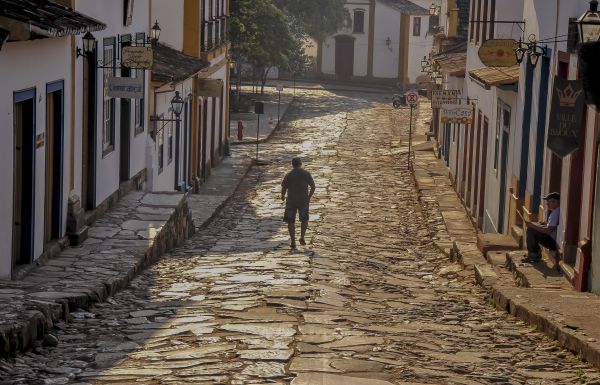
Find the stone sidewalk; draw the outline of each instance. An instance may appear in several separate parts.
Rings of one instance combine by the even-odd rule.
[[[429,129],[428,124],[431,119],[431,112],[428,100],[422,99],[417,120],[417,132],[414,138],[415,159],[414,164],[414,177],[421,201],[430,214],[429,223],[437,233],[436,245],[450,258],[460,263],[465,271],[471,272],[478,283],[488,291],[490,303],[528,323],[562,346],[574,352],[580,358],[600,368],[600,328],[598,328],[598,314],[600,314],[600,297],[591,293],[579,293],[566,284],[566,280],[543,262],[534,266],[520,262],[522,251],[488,253],[487,257],[479,250],[477,233],[449,177],[448,170],[443,161],[437,158],[433,149],[433,142],[427,141],[425,134]]]
[[[34,268],[21,280],[0,282],[0,357],[5,357],[30,348],[43,338],[45,344],[52,344],[52,337],[46,336],[58,321],[71,319],[70,313],[78,309],[87,309],[93,302],[101,302],[127,286],[136,275],[167,251],[182,244],[195,230],[208,224],[233,194],[239,184],[250,168],[251,162],[247,157],[239,155],[227,158],[216,168],[197,194],[186,197],[179,193],[149,193],[137,191],[128,194],[90,227],[87,238],[81,246],[68,248],[42,266]]]
[[[257,127],[259,128],[258,137],[259,143],[263,143],[268,140],[279,126],[279,122],[284,119],[287,111],[294,99],[292,95],[292,90],[286,88],[281,94],[281,102],[279,105],[278,92],[273,88],[267,87],[264,95],[256,95],[257,99],[264,102],[264,114],[260,115],[260,127],[258,127],[258,116],[253,112],[247,112],[232,113],[230,121],[230,142],[232,145],[247,144],[255,144],[257,140]],[[238,140],[237,131],[238,121],[242,121],[244,125],[243,136],[242,141]],[[243,92],[248,92],[251,88],[243,86]]]

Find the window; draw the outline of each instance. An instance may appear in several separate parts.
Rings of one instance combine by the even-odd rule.
[[[144,117],[144,105],[145,99],[134,99],[134,136],[144,132],[144,124],[145,126]],[[145,33],[136,33],[136,45],[143,46],[145,41]],[[134,70],[136,78],[141,77],[145,87],[145,70]]]
[[[475,33],[475,41],[477,45],[480,44],[480,40],[481,20],[481,0],[475,0],[476,8],[476,22],[474,23]]]
[[[161,173],[163,169],[164,163],[164,129],[160,129],[157,133],[158,156],[158,172]],[[164,114],[160,114],[160,119],[164,119]]]
[[[490,16],[489,21],[490,19],[489,28],[489,39],[493,39],[495,34],[495,20],[496,4],[496,0],[491,0],[490,12]]]
[[[106,92],[108,85],[109,79],[115,75],[115,38],[105,38],[103,44],[103,66],[108,67],[103,69],[104,92],[103,113],[102,142],[103,157],[114,150],[115,126],[115,99],[108,96]]]
[[[474,33],[475,23],[472,22],[475,20],[475,5],[477,0],[471,0],[470,3],[470,22],[471,20],[470,27],[470,32],[469,30],[470,40],[473,41],[474,39]]]
[[[487,39],[487,35],[488,31],[487,30],[488,24],[489,23],[485,22],[480,24],[482,24],[482,36],[481,34],[482,43],[486,41]],[[484,0],[483,7],[483,20],[485,21],[489,20],[488,13],[488,0]]]
[[[413,24],[413,36],[420,36],[421,34],[421,17],[414,17]]]
[[[167,142],[167,153],[168,163],[170,164],[173,158],[173,122],[168,123]],[[170,120],[174,119],[173,113],[171,113]]]
[[[364,27],[365,11],[361,9],[355,9],[354,12],[353,33],[364,33]]]

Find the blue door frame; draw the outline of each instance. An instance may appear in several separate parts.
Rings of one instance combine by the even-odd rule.
[[[12,255],[13,265],[31,263],[34,257],[35,233],[35,172],[36,138],[36,88],[13,92],[13,136],[15,144],[13,151],[14,170],[13,179],[13,196]],[[16,141],[17,135],[22,135],[21,146],[17,146]],[[21,116],[23,123],[19,128],[17,120],[17,116]],[[20,176],[17,171],[16,162],[20,162]],[[18,205],[20,210],[20,218],[16,217]],[[23,104],[23,111],[18,109],[18,104]],[[17,187],[17,181],[22,182]],[[16,196],[20,191],[20,197]],[[17,246],[19,251],[15,253]],[[14,204],[19,201],[20,205]]]
[[[535,165],[532,212],[536,214],[539,212],[539,206],[541,202],[541,196],[543,169],[544,157],[546,122],[546,118],[548,99],[548,92],[550,69],[550,57],[542,57],[541,68],[539,98],[539,105],[535,157]]]

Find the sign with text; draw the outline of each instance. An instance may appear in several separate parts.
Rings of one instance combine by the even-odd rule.
[[[124,67],[134,69],[151,69],[153,62],[153,52],[152,48],[148,47],[143,47],[127,46],[122,48],[121,55],[121,65]]]
[[[196,84],[196,89],[195,94],[196,96],[217,97],[221,97],[222,95],[223,81],[220,79],[197,79]]]
[[[472,124],[473,120],[473,112],[472,107],[467,105],[463,105],[445,104],[440,109],[440,119],[441,123],[458,124]]]
[[[144,99],[144,85],[143,78],[113,77],[109,77],[107,84],[107,96],[111,98],[132,99]]]
[[[515,51],[518,47],[517,41],[513,39],[491,39],[484,42],[478,50],[478,56],[484,65],[490,67],[510,67],[518,64],[516,59]]]
[[[283,91],[284,90],[284,86],[281,84],[277,84],[276,86],[276,90],[279,92]]]
[[[578,149],[583,120],[584,96],[582,82],[579,80],[567,80],[555,75],[552,98],[551,111],[549,122],[548,131],[547,147],[561,157],[566,156]]]
[[[458,104],[458,90],[431,90],[431,96],[432,108],[441,108],[445,104],[451,105]]]

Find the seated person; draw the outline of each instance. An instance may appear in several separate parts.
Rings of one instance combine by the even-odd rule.
[[[546,201],[547,211],[547,220],[544,222],[538,222],[524,221],[527,228],[526,235],[526,240],[528,253],[526,258],[524,258],[523,262],[538,262],[541,258],[540,251],[540,247],[543,246],[553,251],[557,250],[556,240],[557,228],[559,223],[560,211],[560,194],[557,192],[552,192],[542,199]]]

